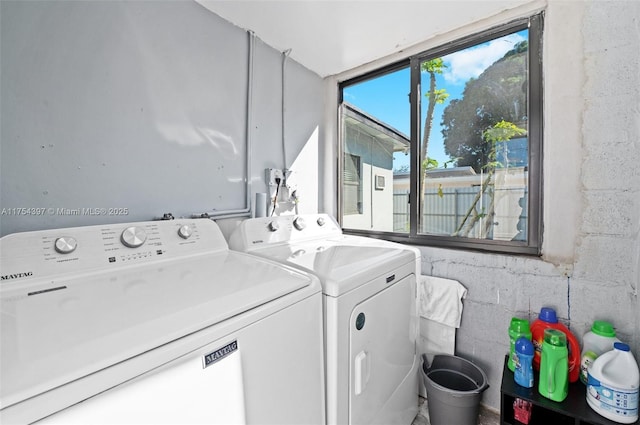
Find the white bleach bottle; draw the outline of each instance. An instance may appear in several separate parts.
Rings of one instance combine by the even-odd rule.
[[[597,357],[588,369],[588,377],[586,399],[589,406],[599,414],[613,421],[626,424],[633,423],[638,420],[638,414],[640,379],[640,372],[635,359],[628,345],[621,342],[615,342],[614,349]]]
[[[585,334],[583,338],[583,346],[581,354],[580,375],[580,379],[583,383],[587,384],[587,372],[589,367],[597,357],[604,353],[612,350],[615,342],[620,342],[616,335],[615,329],[611,323],[606,321],[596,320],[593,324],[590,331]]]

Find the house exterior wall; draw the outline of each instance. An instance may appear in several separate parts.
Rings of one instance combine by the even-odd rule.
[[[345,125],[346,140],[345,145],[345,152],[361,157],[361,180],[362,202],[361,213],[344,215],[343,224],[344,228],[365,229],[374,229],[384,231],[393,231],[393,158],[392,147],[376,139],[372,136],[358,131]],[[384,177],[385,187],[381,189],[376,189],[375,184],[376,175]]]
[[[488,375],[491,386],[484,394],[482,403],[498,410],[503,357],[508,351],[508,324],[513,316],[534,320],[542,306],[555,307],[561,321],[569,326],[580,340],[595,319],[609,320],[615,325],[619,338],[630,344],[636,360],[640,360],[640,304],[638,294],[640,275],[640,109],[640,59],[637,54],[640,49],[640,3],[628,1],[572,1],[550,0],[527,4],[520,8],[427,41],[401,54],[406,56],[535,11],[545,9],[544,48],[544,226],[541,258],[503,255],[421,247],[423,274],[459,280],[468,290],[461,325],[457,332],[456,353],[479,364]],[[399,59],[397,55],[327,79],[326,102],[337,102],[334,84]],[[328,115],[326,144],[334,146],[337,142],[332,134],[335,124]],[[322,199],[321,208],[335,212],[335,203],[329,195]],[[325,187],[334,187],[330,170],[324,177]]]

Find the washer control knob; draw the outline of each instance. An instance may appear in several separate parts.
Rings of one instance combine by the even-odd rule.
[[[302,231],[306,226],[306,224],[303,218],[301,217],[296,217],[293,222],[294,226],[297,230]]]
[[[268,226],[268,230],[272,232],[276,232],[280,227],[279,223],[275,221],[271,221]]]
[[[132,226],[127,228],[122,232],[121,236],[121,240],[124,245],[130,248],[135,248],[139,247],[145,243],[147,236],[145,231],[142,227]]]
[[[192,234],[192,230],[190,226],[188,225],[184,225],[179,228],[178,233],[179,236],[184,239],[188,239]]]
[[[325,219],[323,217],[319,217],[317,220],[317,225],[321,227],[325,225]]]
[[[64,254],[68,254],[74,251],[77,247],[77,242],[75,238],[71,237],[60,237],[55,240],[55,249],[57,253]]]

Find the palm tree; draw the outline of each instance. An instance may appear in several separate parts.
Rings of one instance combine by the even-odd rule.
[[[427,170],[438,167],[437,160],[428,158],[428,147],[432,124],[435,105],[444,103],[449,96],[445,89],[436,89],[436,74],[442,74],[446,66],[441,58],[436,58],[421,63],[421,70],[428,73],[430,78],[429,90],[425,95],[428,99],[427,113],[425,119],[421,150],[421,183],[420,192],[421,194],[419,208],[424,208],[424,200],[427,174]]]

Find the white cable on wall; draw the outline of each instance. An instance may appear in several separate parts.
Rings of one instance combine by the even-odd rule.
[[[253,105],[253,86],[254,64],[255,39],[256,37],[254,31],[248,31],[249,40],[248,63],[247,86],[247,101],[246,124],[246,192],[246,206],[247,212],[251,212],[251,206],[252,196],[251,189],[252,157],[252,127]]]
[[[285,84],[286,78],[285,74],[286,68],[286,63],[292,49],[288,49],[282,53],[283,58],[282,63],[282,88],[281,86],[282,92],[281,117],[282,145],[283,161],[283,170],[287,170],[286,142],[285,137],[285,124],[286,126],[285,117],[286,109],[285,105],[286,95]],[[286,174],[285,177],[286,180]]]
[[[253,31],[248,31],[248,61],[247,84],[246,128],[246,151],[245,155],[246,163],[245,187],[246,193],[245,208],[236,210],[230,210],[207,212],[199,214],[194,214],[193,217],[208,217],[215,219],[251,216],[252,190],[251,180],[252,150],[252,138],[253,94],[254,56],[255,40],[256,36]]]

